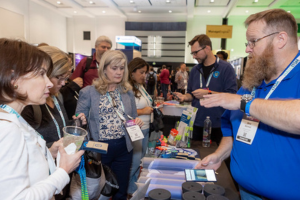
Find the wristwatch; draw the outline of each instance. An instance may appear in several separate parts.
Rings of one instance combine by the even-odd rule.
[[[242,94],[240,106],[240,110],[244,112],[245,114],[246,104],[253,99],[252,95],[250,94],[244,94],[243,96]]]

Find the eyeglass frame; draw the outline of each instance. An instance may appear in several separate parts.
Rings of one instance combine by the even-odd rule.
[[[58,81],[58,83],[60,83],[64,81],[67,81],[69,79],[69,75],[65,77],[59,76],[55,76],[55,77]]]
[[[189,53],[192,55],[197,55],[198,52],[205,49],[206,47],[205,45],[204,47],[196,51]]]
[[[249,42],[245,43],[246,49],[248,46],[249,44],[249,48],[253,49],[255,47],[255,43],[265,38],[273,35],[276,34],[281,33],[279,32],[273,32],[273,33],[266,35],[260,38],[256,39],[252,41],[247,41]],[[253,45],[254,46],[251,45],[252,43]]]

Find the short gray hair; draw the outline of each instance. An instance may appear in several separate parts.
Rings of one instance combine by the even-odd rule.
[[[95,42],[95,47],[96,47],[102,42],[106,42],[110,44],[112,48],[112,40],[111,42],[110,38],[107,38],[109,37],[102,35],[104,36],[99,36]]]

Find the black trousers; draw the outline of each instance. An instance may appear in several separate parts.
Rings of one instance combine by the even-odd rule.
[[[223,136],[222,133],[221,128],[212,128],[211,135],[211,140],[217,143],[217,145],[219,145],[221,140]],[[195,126],[194,124],[193,129],[193,138],[191,139],[195,140],[199,140],[202,141],[203,139],[203,127]]]
[[[147,93],[150,95],[154,95],[155,87],[155,85],[147,85]]]

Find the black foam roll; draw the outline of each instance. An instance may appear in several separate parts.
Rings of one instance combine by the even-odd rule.
[[[237,192],[235,192],[232,190],[228,188],[225,188],[225,195],[224,196],[231,200],[240,200],[240,198]]]
[[[202,185],[196,182],[184,182],[182,185],[182,191],[183,193],[191,191],[193,191],[201,193],[202,191]]]
[[[148,194],[149,200],[170,200],[171,198],[171,193],[167,190],[159,188],[151,190]]]
[[[207,198],[207,196],[215,194],[224,196],[225,193],[225,189],[221,186],[214,184],[207,184],[205,185],[204,186],[204,194]]]
[[[213,194],[214,195],[209,195],[207,198],[207,200],[230,200],[224,196]]]
[[[197,192],[191,191],[190,192],[186,192],[182,195],[182,199],[185,200],[205,200],[205,196],[202,194]]]

